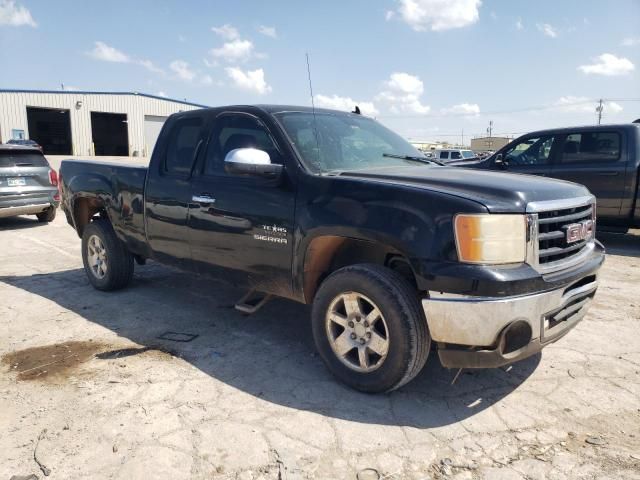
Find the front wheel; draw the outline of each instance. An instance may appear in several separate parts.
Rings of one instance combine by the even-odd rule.
[[[430,339],[425,318],[415,291],[402,276],[390,269],[376,265],[363,264],[345,267],[331,274],[320,286],[313,303],[312,319],[314,340],[321,356],[331,372],[345,383],[358,390],[366,392],[384,392],[396,389],[413,379],[424,366],[430,349]]]
[[[133,257],[124,244],[116,235],[111,225],[107,220],[100,219],[92,222],[85,227],[82,238],[82,255],[85,272],[90,282],[96,289],[106,291],[124,288],[132,279],[134,268],[134,261]]]

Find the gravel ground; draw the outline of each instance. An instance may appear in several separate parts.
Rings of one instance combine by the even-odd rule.
[[[465,371],[452,386],[454,372],[442,368],[434,355],[418,378],[396,393],[372,396],[351,391],[332,379],[313,350],[307,307],[283,300],[273,301],[256,315],[245,317],[231,307],[243,293],[213,281],[195,278],[153,263],[136,269],[134,283],[124,291],[103,294],[90,287],[83,272],[78,238],[60,215],[51,225],[41,225],[28,216],[0,221],[0,479],[29,474],[56,479],[343,479],[640,479],[640,235],[601,236],[609,252],[596,299],[588,316],[574,331],[539,355],[502,370]]]

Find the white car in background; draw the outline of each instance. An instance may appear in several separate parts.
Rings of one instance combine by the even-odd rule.
[[[459,161],[468,161],[479,160],[475,153],[471,150],[465,149],[441,149],[439,150],[435,150],[435,159],[445,164],[458,162]]]

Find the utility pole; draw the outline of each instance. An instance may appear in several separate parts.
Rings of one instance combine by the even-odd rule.
[[[487,130],[488,134],[488,137],[492,138],[492,131],[493,121],[490,121],[489,124],[489,126]]]
[[[596,110],[598,117],[598,125],[602,124],[601,123],[602,114],[603,110],[603,99],[600,99],[597,108],[596,106]]]
[[[464,147],[464,130],[462,127],[461,142],[461,146]]]

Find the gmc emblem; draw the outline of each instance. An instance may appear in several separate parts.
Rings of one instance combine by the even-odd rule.
[[[566,236],[566,243],[569,244],[574,243],[578,241],[585,240],[589,239],[593,234],[594,224],[593,220],[585,220],[579,223],[570,224],[565,226]]]

